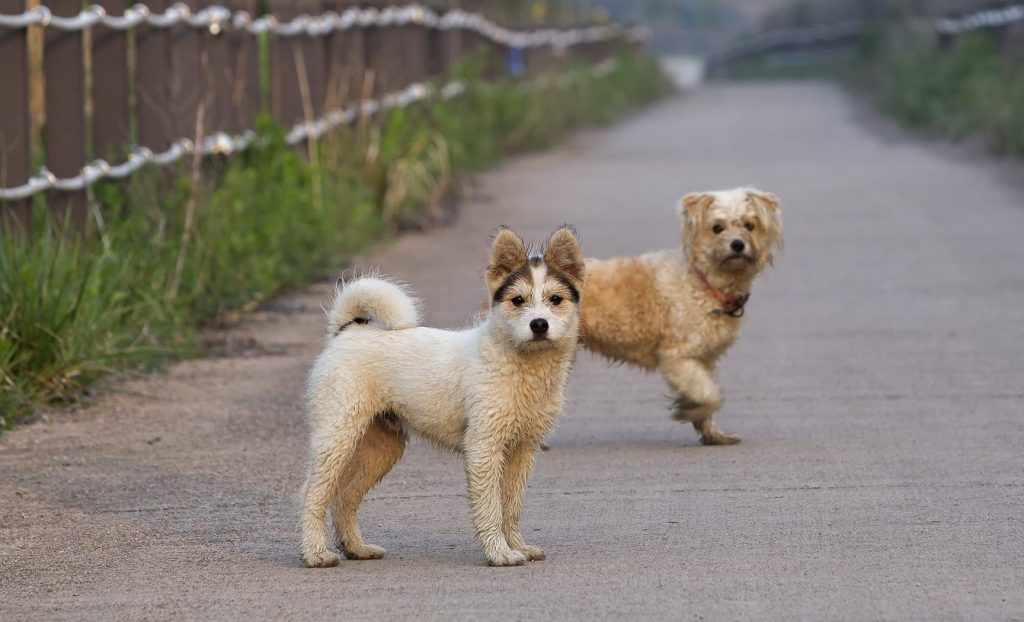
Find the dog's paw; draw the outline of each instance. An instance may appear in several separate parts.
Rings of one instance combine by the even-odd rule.
[[[742,439],[737,435],[727,434],[722,432],[718,432],[710,435],[705,435],[701,437],[702,444],[711,446],[714,445],[734,445],[740,443]]]
[[[381,547],[370,544],[363,544],[353,547],[346,546],[342,548],[345,557],[350,560],[361,560],[382,559],[385,553],[385,549]]]
[[[300,557],[307,567],[314,568],[323,568],[337,566],[340,562],[340,556],[330,551],[324,550],[320,551],[303,552]]]
[[[529,545],[525,545],[516,549],[516,550],[525,555],[528,561],[543,561],[546,557],[545,552],[539,547]]]
[[[510,549],[487,554],[488,565],[493,566],[520,566],[525,564],[527,560],[527,556],[522,552]]]

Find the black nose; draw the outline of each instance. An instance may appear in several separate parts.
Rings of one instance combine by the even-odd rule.
[[[541,318],[537,318],[530,322],[530,328],[532,332],[539,335],[543,334],[547,332],[549,327],[547,320]]]
[[[741,240],[735,239],[731,242],[730,246],[733,251],[737,253],[743,252],[745,248],[745,243]]]

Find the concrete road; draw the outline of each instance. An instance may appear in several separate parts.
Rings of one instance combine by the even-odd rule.
[[[555,152],[519,159],[482,178],[479,193],[454,227],[406,237],[367,261],[413,284],[425,301],[431,325],[464,326],[481,302],[487,236],[501,222],[537,241],[563,220],[578,226],[588,255],[607,256],[678,245],[674,201],[686,191],[751,183],[776,192],[785,200],[787,252],[774,273],[756,284],[743,336],[720,370],[728,398],[719,424],[746,439],[736,447],[701,448],[691,428],[669,421],[667,392],[660,379],[582,355],[573,380],[569,406],[529,485],[523,521],[528,538],[548,551],[547,561],[516,568],[487,568],[471,534],[460,463],[419,442],[364,506],[361,522],[368,541],[388,548],[386,559],[306,570],[297,561],[296,498],[303,471],[305,434],[299,403],[305,373],[319,346],[325,285],[282,298],[222,338],[220,358],[181,363],[162,375],[113,386],[81,413],[55,415],[0,438],[0,619],[404,619],[922,619],[1024,619],[1024,243],[1024,189],[1000,165],[878,131],[837,87],[812,82],[713,86],[654,108],[611,130],[585,133]]]

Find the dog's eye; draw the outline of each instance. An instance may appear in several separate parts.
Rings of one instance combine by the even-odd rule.
[[[724,227],[720,224],[715,224],[712,229],[713,233],[718,234],[719,234],[724,231]]]
[[[744,227],[749,231],[753,231],[755,228],[755,224],[751,222],[747,222],[749,223],[745,223]]]
[[[559,295],[554,295],[550,297],[550,301],[553,305],[558,306],[563,300],[563,298]]]
[[[521,306],[525,303],[525,299],[521,296],[517,296],[511,299],[512,304],[516,306],[517,307]]]

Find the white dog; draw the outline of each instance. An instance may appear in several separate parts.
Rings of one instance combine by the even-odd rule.
[[[301,559],[311,568],[338,565],[340,557],[327,549],[326,511],[332,506],[338,546],[349,559],[378,559],[385,550],[363,542],[355,517],[365,494],[390,471],[403,453],[407,430],[412,429],[436,445],[463,454],[471,512],[477,536],[489,564],[502,567],[545,558],[542,549],[525,544],[519,526],[523,494],[538,446],[562,408],[564,388],[578,340],[578,306],[584,278],[584,264],[575,232],[564,226],[551,235],[540,255],[532,255],[514,232],[502,228],[494,239],[486,279],[492,306],[485,321],[468,330],[452,331],[418,327],[419,313],[415,302],[400,285],[380,278],[362,278],[345,285],[329,310],[327,344],[310,372],[306,400],[311,433],[309,474],[303,490]]]

